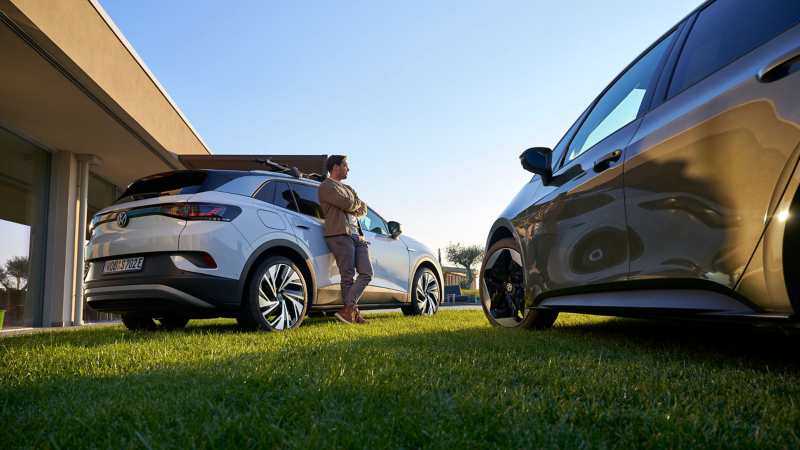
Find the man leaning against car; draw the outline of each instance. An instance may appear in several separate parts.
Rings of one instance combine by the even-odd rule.
[[[331,155],[326,162],[326,167],[330,176],[319,186],[318,197],[325,216],[325,227],[324,234],[326,243],[333,254],[339,269],[341,280],[341,292],[344,303],[343,307],[335,314],[336,318],[347,324],[369,324],[363,318],[357,308],[357,301],[373,277],[373,270],[370,260],[368,244],[357,218],[365,215],[368,207],[359,198],[354,189],[342,183],[347,177],[349,170],[345,155]],[[358,278],[353,279],[357,270]]]

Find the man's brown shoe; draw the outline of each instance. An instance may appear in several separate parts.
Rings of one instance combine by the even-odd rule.
[[[335,317],[339,320],[347,324],[353,324],[353,309],[351,309],[349,305],[344,305],[342,309],[335,313]]]
[[[358,309],[354,309],[353,312],[353,317],[356,324],[361,325],[367,325],[371,323],[367,321],[363,318]]]

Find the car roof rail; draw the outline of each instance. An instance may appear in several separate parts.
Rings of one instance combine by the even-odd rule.
[[[321,182],[325,180],[326,176],[315,173],[306,174],[301,172],[295,167],[291,167],[285,164],[276,163],[271,161],[269,157],[266,159],[253,159],[254,162],[261,164],[267,167],[268,171],[290,175],[295,178],[304,178]]]

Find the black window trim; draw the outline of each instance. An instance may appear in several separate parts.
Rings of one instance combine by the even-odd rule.
[[[569,144],[573,136],[567,136],[579,120],[581,123],[575,131],[576,133],[580,128],[580,126],[591,108],[594,106],[594,100],[579,116],[576,121],[571,124],[561,139],[558,140],[556,144],[553,148],[553,150],[565,139],[569,140],[566,145],[568,147]],[[567,149],[566,147],[563,154],[558,157],[559,160],[551,161],[551,169],[553,173],[557,172],[561,167],[563,159]],[[535,178],[537,175],[534,175]]]
[[[694,13],[694,16],[681,45],[680,51],[675,59],[674,63],[669,76],[669,82],[666,88],[665,97],[662,103],[667,101],[679,95],[732,64],[776,38],[795,26],[800,25],[800,22],[796,22],[778,32],[768,39],[724,65],[688,86],[682,90],[675,93],[671,96],[668,95],[672,84],[674,72],[681,55],[684,49],[685,44],[690,36],[697,19],[702,12],[716,2],[716,0],[712,0],[700,6]]]
[[[292,186],[295,185],[302,185],[311,187],[319,189],[319,184],[306,183],[302,182],[292,181],[285,181],[289,186],[292,193],[295,199],[295,204],[299,205],[298,199],[299,197],[295,192]],[[320,220],[324,222],[325,218],[322,219],[308,215],[299,211],[286,210],[293,212],[305,217],[309,217],[313,219]]]
[[[662,104],[667,100],[667,96],[672,79],[679,57],[683,50],[684,45],[697,17],[698,11],[694,11],[687,19],[682,22],[682,28],[679,34],[678,39],[673,46],[668,59],[659,78],[649,110],[653,110]]]
[[[282,180],[279,180],[269,179],[264,181],[261,185],[259,185],[251,195],[251,197],[255,199],[263,202],[264,201],[257,198],[256,197],[256,196],[267,184],[273,182],[280,181]],[[273,203],[266,202],[265,203],[271,204]]]
[[[580,125],[567,144],[567,148],[561,158],[561,163],[559,170],[570,165],[572,161],[567,162],[566,157],[569,152],[569,147],[585,121],[590,115],[597,103],[616,82],[623,76],[648,53],[679,28],[685,21],[685,19],[679,22],[664,33],[653,43],[642,52],[627,66],[605,87],[601,93],[597,95],[590,105]],[[665,50],[665,55],[663,55],[652,77],[659,80],[662,75],[659,72],[659,67],[666,62],[668,56],[671,48],[675,45],[675,37],[670,45],[670,49]],[[643,113],[641,108],[634,121],[642,117],[648,110]],[[616,131],[594,145],[592,147],[596,146],[618,131]],[[677,38],[679,33],[675,33]],[[649,100],[652,101],[652,95]]]
[[[287,212],[298,214],[305,217],[311,217],[298,211],[294,211],[290,209],[280,206],[276,205],[273,197],[273,202],[267,202],[263,200],[256,198],[257,194],[268,184],[271,183],[284,182],[288,184],[294,198],[294,192],[291,188],[292,183],[285,180],[279,179],[270,179],[262,183],[250,197],[254,199],[262,202],[273,207],[281,209]],[[296,197],[295,202],[296,204]]]

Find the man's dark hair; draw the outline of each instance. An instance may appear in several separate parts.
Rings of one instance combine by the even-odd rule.
[[[332,173],[334,165],[341,165],[347,158],[347,156],[341,155],[332,155],[327,158],[325,165],[328,172]]]

